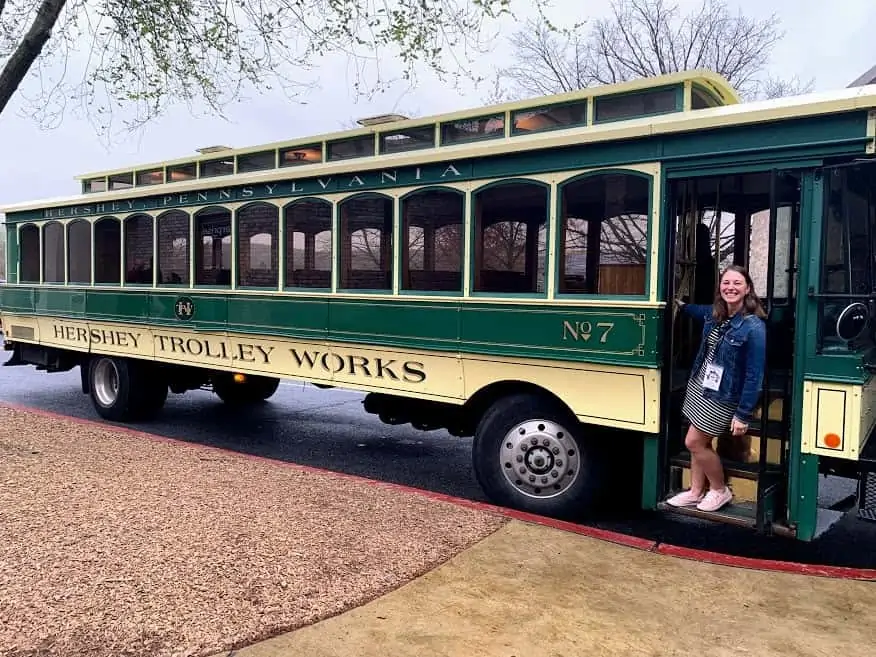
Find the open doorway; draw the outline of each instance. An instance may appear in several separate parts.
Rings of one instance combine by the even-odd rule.
[[[674,265],[667,284],[671,321],[666,366],[668,377],[667,457],[671,467],[669,489],[684,487],[689,456],[683,445],[688,423],[681,411],[690,370],[700,345],[702,325],[676,310],[672,299],[678,298],[691,303],[712,304],[720,274],[727,265],[738,264],[749,269],[755,289],[767,312],[767,360],[760,404],[748,436],[734,438],[728,433],[718,438],[714,447],[722,457],[730,483],[736,474],[735,499],[749,503],[753,514],[764,485],[758,481],[765,472],[779,474],[784,467],[790,425],[792,364],[793,357],[800,188],[799,176],[792,172],[769,170],[763,172],[677,179],[671,185],[670,208],[675,221]]]

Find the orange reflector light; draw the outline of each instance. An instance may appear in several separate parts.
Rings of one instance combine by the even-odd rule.
[[[237,383],[242,383],[246,381],[246,375],[239,373],[235,373],[233,376],[233,380]]]
[[[825,445],[829,448],[837,448],[841,445],[841,440],[840,436],[834,433],[830,433],[825,435],[823,441]]]

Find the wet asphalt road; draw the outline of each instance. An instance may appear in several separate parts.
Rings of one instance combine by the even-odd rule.
[[[324,390],[299,382],[285,382],[268,402],[244,413],[228,410],[215,395],[206,391],[191,391],[181,395],[170,394],[162,414],[155,420],[126,426],[185,441],[414,487],[478,501],[487,501],[475,480],[470,459],[471,438],[455,438],[443,431],[421,432],[409,426],[388,426],[362,410],[363,394],[350,391]],[[820,538],[811,543],[755,536],[751,531],[678,516],[646,512],[629,512],[596,518],[587,524],[659,541],[744,556],[799,561],[809,563],[876,568],[876,524],[858,520],[852,511]],[[100,420],[87,396],[80,392],[79,370],[49,375],[29,367],[0,367],[0,400],[92,420]],[[832,501],[853,490],[854,482],[832,478],[822,483],[822,495]]]

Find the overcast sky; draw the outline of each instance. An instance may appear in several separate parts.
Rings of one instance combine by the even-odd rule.
[[[4,158],[0,174],[0,205],[79,193],[74,175],[111,168],[192,155],[197,148],[217,144],[241,147],[344,129],[352,119],[393,111],[423,115],[481,106],[488,88],[458,92],[423,74],[415,89],[399,88],[368,101],[355,103],[347,88],[346,71],[336,66],[320,70],[320,88],[310,93],[305,104],[291,104],[280,94],[257,96],[228,110],[228,118],[194,117],[183,106],[108,147],[87,121],[68,114],[58,128],[42,130],[33,119],[20,116],[19,104],[14,100],[0,116],[0,148]],[[876,32],[876,2],[870,0],[737,0],[736,5],[753,18],[775,12],[780,16],[786,36],[773,52],[770,73],[784,77],[815,78],[816,91],[844,87],[876,63],[873,36]],[[551,15],[555,20],[582,20],[604,14],[609,0],[554,0]],[[501,37],[492,54],[478,62],[484,74],[506,63],[507,47]],[[700,4],[695,0],[677,0],[682,7]],[[31,80],[21,88],[26,93],[33,89]],[[505,26],[505,35],[515,28],[514,24]]]

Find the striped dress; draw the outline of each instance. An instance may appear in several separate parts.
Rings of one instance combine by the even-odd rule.
[[[682,411],[695,427],[704,433],[713,436],[719,436],[728,431],[735,411],[735,405],[703,398],[703,380],[707,366],[713,361],[716,348],[722,334],[729,323],[726,321],[712,329],[706,338],[706,353],[701,366],[694,376],[689,379]]]

